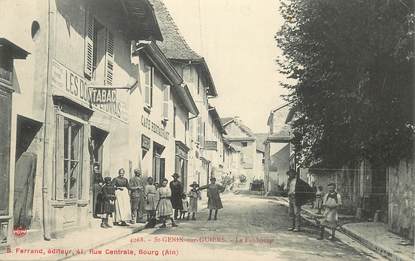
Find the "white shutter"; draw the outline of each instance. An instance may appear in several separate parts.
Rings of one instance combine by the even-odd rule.
[[[144,73],[144,83],[145,101],[145,105],[150,106],[150,87],[151,81],[150,79],[151,69],[149,66],[145,65],[143,69]]]
[[[149,67],[151,68],[150,73],[150,107],[154,106],[153,105],[153,94],[154,80],[155,75],[154,77],[155,70],[154,72],[155,69],[154,66]]]
[[[94,63],[94,31],[95,29],[94,20],[93,16],[88,13],[90,12],[86,12],[85,25],[85,32],[84,61],[84,74],[92,79],[94,67],[93,69]]]
[[[198,141],[201,146],[202,144],[202,119],[200,116],[198,119],[197,129],[198,137]]]
[[[170,86],[168,85],[164,85],[165,87],[163,93],[163,114],[162,116],[164,120],[168,120],[169,116],[169,109],[170,91]]]
[[[105,85],[112,85],[113,83],[114,69],[114,37],[112,33],[107,29],[106,38],[106,57],[105,76]]]

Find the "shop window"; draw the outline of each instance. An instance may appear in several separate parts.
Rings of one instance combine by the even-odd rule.
[[[83,129],[82,125],[76,122],[66,118],[64,120],[64,186],[63,190],[64,194],[64,199],[74,199],[78,197],[78,189],[80,185],[80,180],[82,169],[81,170],[82,160],[82,133]]]
[[[54,181],[54,198],[62,200],[75,200],[81,198],[83,166],[82,162],[83,160],[83,150],[85,142],[84,139],[84,125],[79,122],[66,117],[60,114],[57,114],[56,130],[57,134],[55,152],[56,150],[56,171]]]
[[[144,79],[145,105],[147,109],[150,109],[153,105],[153,95],[154,75],[154,67],[147,65],[145,65],[144,68]]]

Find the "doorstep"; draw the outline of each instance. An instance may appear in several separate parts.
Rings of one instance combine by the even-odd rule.
[[[100,221],[95,222],[95,227],[67,233],[64,237],[48,241],[43,240],[10,247],[11,253],[6,253],[0,254],[0,259],[5,261],[10,260],[64,260],[83,253],[80,250],[86,251],[100,247],[140,231],[144,229],[145,224],[141,223],[129,225],[124,227],[120,226],[114,226],[111,228],[106,229],[99,227]],[[29,250],[43,251],[43,253],[21,254],[15,253],[20,249],[31,251]]]

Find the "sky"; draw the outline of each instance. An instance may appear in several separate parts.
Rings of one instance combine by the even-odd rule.
[[[282,20],[278,8],[279,0],[164,0],[181,33],[193,50],[205,57],[214,80],[219,96],[210,100],[210,103],[216,107],[218,112],[221,117],[239,116],[241,120],[255,132],[268,132],[267,119],[271,110],[284,104],[281,95],[286,94],[286,90],[281,87],[279,82],[285,81],[284,76],[278,73],[278,67],[275,61],[281,53],[274,38],[276,33],[282,25]]]

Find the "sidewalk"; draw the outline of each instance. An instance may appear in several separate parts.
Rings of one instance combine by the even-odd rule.
[[[12,253],[8,253],[0,254],[0,260],[50,260],[63,260],[81,253],[77,251],[89,251],[89,249],[94,249],[125,237],[129,235],[143,230],[145,224],[135,224],[124,227],[116,226],[106,229],[99,227],[99,221],[94,228],[87,228],[83,230],[70,233],[68,233],[65,237],[48,241],[39,241],[13,246],[11,248]],[[22,253],[21,251],[31,251],[37,251],[37,253]],[[42,250],[42,254],[38,252]]]
[[[354,216],[343,215],[339,215],[339,220],[341,225],[339,231],[354,239],[363,245],[383,256],[395,261],[411,261],[415,260],[415,247],[412,245],[403,244],[407,241],[397,235],[388,231],[386,225],[382,223],[365,222],[361,223],[349,223],[354,220]],[[308,205],[302,208],[302,216],[306,221],[316,224],[316,219],[321,215],[317,215],[315,209],[311,209]],[[288,204],[288,199],[281,197],[271,197],[280,200],[284,200]]]

